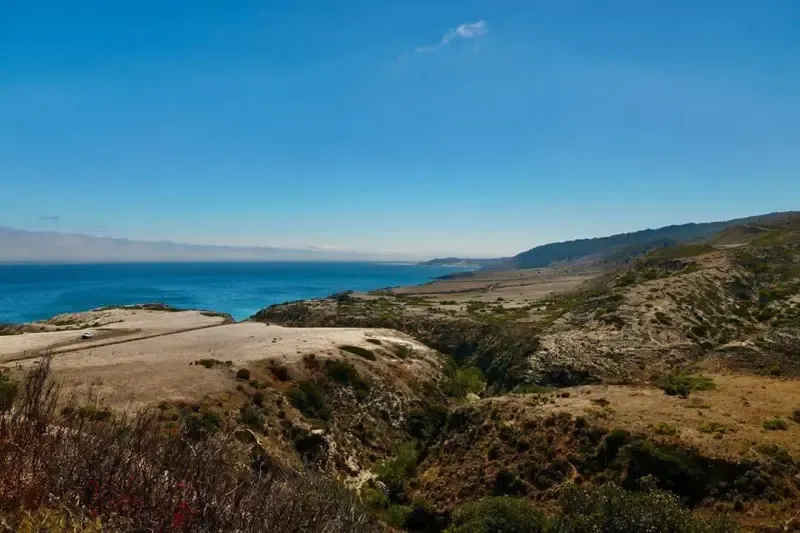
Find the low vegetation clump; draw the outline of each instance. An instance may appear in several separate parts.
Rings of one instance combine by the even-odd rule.
[[[704,424],[699,427],[699,431],[707,434],[722,435],[736,431],[735,429],[727,425],[716,422],[711,421]]]
[[[236,377],[237,379],[245,381],[249,381],[250,379],[251,374],[249,370],[245,368],[244,368],[237,370]]]
[[[389,491],[389,495],[390,499],[395,500],[402,499],[405,492],[407,483],[412,478],[416,471],[416,467],[419,456],[419,451],[417,443],[412,441],[408,441],[398,446],[394,457],[385,461],[377,466],[374,470],[379,480],[385,484]]]
[[[706,391],[715,389],[716,387],[712,379],[704,376],[681,374],[670,374],[658,380],[657,385],[668,395],[675,396],[688,397],[691,392],[698,391]]]
[[[204,358],[206,359],[201,359],[194,362],[195,366],[196,365],[202,366],[208,369],[214,368],[216,366],[225,364],[223,361],[211,358]]]
[[[770,419],[763,421],[762,425],[763,429],[770,431],[783,430],[788,430],[789,426],[787,421],[779,417],[775,417]]]
[[[571,485],[564,488],[560,498],[560,510],[549,520],[530,501],[509,496],[491,497],[464,504],[453,511],[451,522],[445,533],[690,533],[734,533],[738,531],[736,524],[725,516],[717,515],[707,518],[699,517],[683,506],[678,498],[672,494],[649,487],[639,491],[627,491],[612,483],[595,488],[581,488]]]
[[[19,391],[19,387],[18,382],[5,373],[0,373],[0,413],[4,413],[10,409],[14,403]]]
[[[522,499],[508,496],[486,498],[465,504],[454,511],[451,524],[444,533],[487,533],[504,532],[527,533],[545,533],[548,529],[548,523],[543,514],[530,502]]]
[[[524,383],[514,388],[512,392],[514,394],[545,394],[549,393],[554,392],[555,388],[529,383]]]
[[[627,491],[614,484],[607,484],[595,489],[570,486],[562,492],[560,513],[554,518],[548,532],[553,533],[632,533],[636,532],[659,533],[732,533],[738,531],[737,525],[723,516],[715,517],[707,520],[696,516],[681,504],[677,497],[669,493],[648,488],[644,491]]]
[[[355,367],[352,364],[345,361],[331,360],[327,360],[324,367],[327,377],[334,382],[351,388],[355,391],[357,396],[362,399],[366,398],[367,394],[369,393],[370,387],[369,383],[362,378]]]
[[[254,405],[246,405],[241,408],[239,414],[239,421],[242,423],[260,431],[263,430],[266,420],[264,415],[258,407]]]
[[[661,422],[655,427],[654,432],[659,435],[670,436],[675,436],[681,433],[679,429],[673,425],[666,423]]]
[[[446,394],[455,398],[463,398],[470,394],[480,394],[486,389],[486,379],[482,371],[478,367],[470,366],[472,367],[461,368],[456,370],[454,375],[444,384],[444,390]]]
[[[791,465],[795,463],[793,458],[787,449],[775,444],[762,444],[757,446],[756,447],[756,451],[761,454],[768,457],[777,462],[786,465]]]
[[[318,384],[312,381],[301,381],[293,388],[288,393],[288,397],[291,404],[305,416],[312,419],[329,420],[332,415],[326,401],[324,392]]]
[[[799,423],[800,423],[800,409],[794,409],[790,417],[794,422]]]
[[[186,413],[183,418],[182,423],[183,430],[187,437],[192,440],[199,440],[215,434],[220,431],[222,424],[222,420],[219,414],[213,411],[203,410],[204,411]]]
[[[91,532],[110,531],[121,533],[152,531],[183,533],[233,531],[244,533],[298,533],[314,531],[337,533],[376,533],[382,529],[339,483],[320,474],[257,470],[248,468],[248,456],[233,436],[221,431],[200,440],[191,437],[191,418],[181,418],[173,429],[166,431],[156,411],[143,411],[129,417],[120,415],[96,422],[80,417],[64,417],[58,413],[59,388],[49,377],[50,359],[46,356],[35,370],[25,378],[11,407],[0,416],[0,523],[9,531]]]
[[[374,353],[370,350],[362,347],[349,345],[343,345],[338,347],[341,350],[358,356],[371,361],[375,361],[376,357]]]

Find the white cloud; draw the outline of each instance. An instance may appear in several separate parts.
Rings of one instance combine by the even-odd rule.
[[[487,26],[484,20],[472,23],[462,24],[455,28],[447,31],[437,45],[424,47],[419,47],[414,50],[417,52],[434,52],[449,44],[456,39],[470,39],[479,38],[486,35],[488,32]]]

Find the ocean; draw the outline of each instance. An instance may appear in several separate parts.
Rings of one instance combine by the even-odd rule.
[[[0,323],[19,323],[45,319],[61,313],[82,311],[103,306],[158,302],[179,308],[199,308],[228,313],[238,320],[245,319],[266,306],[293,300],[323,297],[344,290],[364,291],[393,286],[420,284],[438,276],[462,270],[457,268],[383,263],[310,263],[273,262],[269,263],[160,263],[64,265],[48,264],[0,265]]]

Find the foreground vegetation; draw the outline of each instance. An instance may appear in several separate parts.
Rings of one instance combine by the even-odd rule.
[[[167,432],[154,412],[144,411],[130,417],[84,416],[98,408],[68,408],[61,414],[59,388],[50,378],[50,359],[46,356],[15,390],[8,386],[11,379],[5,378],[3,409],[0,418],[0,522],[7,531],[89,532],[94,531],[135,532],[343,532],[376,532],[381,530],[346,489],[333,480],[319,474],[288,471],[271,464],[262,456],[249,456],[246,448],[223,431],[215,432],[188,416]]]

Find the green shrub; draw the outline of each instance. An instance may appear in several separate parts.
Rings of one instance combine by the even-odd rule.
[[[659,435],[672,436],[678,435],[681,432],[678,428],[670,424],[661,422],[657,425],[655,429],[655,433]]]
[[[242,368],[237,371],[236,376],[237,379],[245,381],[250,380],[250,376],[251,376],[250,372],[248,369]]]
[[[218,432],[222,425],[222,421],[219,415],[212,411],[205,411],[203,412],[192,412],[185,415],[182,421],[182,428],[187,437],[194,439],[199,439]]]
[[[761,444],[756,447],[756,451],[776,461],[776,462],[788,465],[792,465],[794,461],[791,455],[787,449],[775,444]]]
[[[338,346],[340,350],[353,354],[371,361],[376,361],[376,356],[371,350],[361,347],[349,345]]]
[[[243,424],[247,425],[262,431],[266,420],[264,415],[258,407],[251,405],[247,405],[240,408],[239,421]]]
[[[787,421],[778,417],[777,417],[766,420],[762,423],[762,427],[766,430],[772,431],[779,430],[788,430],[788,425]]]
[[[386,512],[386,521],[388,524],[397,528],[404,528],[407,519],[411,513],[411,507],[406,505],[391,505]]]
[[[325,373],[329,379],[339,384],[351,387],[357,391],[368,391],[370,387],[368,383],[361,377],[354,365],[346,361],[334,360],[327,360],[325,363]]]
[[[627,473],[625,479],[625,488],[636,489],[642,479],[655,479],[659,488],[670,491],[685,498],[692,504],[699,502],[707,493],[706,481],[707,477],[704,465],[699,463],[696,456],[679,448],[665,445],[659,445],[643,440],[635,440],[620,450],[620,454],[627,462]]]
[[[287,393],[290,403],[306,417],[324,420],[329,420],[331,415],[329,407],[327,406],[324,394],[318,384],[310,381],[301,381]]]
[[[507,470],[503,469],[497,473],[494,483],[493,492],[494,496],[518,496],[524,494],[525,490],[525,484],[518,476]]]
[[[563,490],[561,496],[561,511],[554,519],[549,533],[733,533],[739,530],[733,522],[722,516],[717,516],[707,520],[694,516],[691,511],[682,506],[677,497],[669,493],[653,490],[642,492],[627,491],[613,484],[607,484],[595,489],[586,489],[570,486]]]
[[[206,358],[208,359],[203,359],[195,361],[195,365],[199,365],[204,367],[208,369],[212,368],[218,365],[222,365],[224,363],[219,360],[211,358]]]
[[[555,390],[553,387],[548,387],[530,383],[525,383],[519,385],[513,389],[512,394],[544,394],[552,392]]]
[[[386,509],[390,504],[388,496],[382,491],[366,485],[364,485],[360,490],[361,501],[367,506],[372,509],[380,510],[381,509]]]
[[[455,398],[463,398],[468,394],[479,394],[485,390],[486,386],[486,380],[482,371],[476,367],[467,367],[456,370],[455,374],[443,387],[446,394]]]
[[[396,450],[395,456],[379,464],[374,471],[378,477],[389,489],[390,497],[395,500],[405,492],[406,483],[412,478],[415,473],[419,452],[416,442],[409,441],[399,445]]]
[[[716,422],[711,421],[704,424],[699,427],[699,431],[703,433],[710,434],[715,434],[722,435],[736,431],[735,429],[727,425]]]
[[[444,533],[544,533],[547,529],[547,522],[543,514],[534,507],[532,503],[525,500],[508,496],[486,498],[459,506],[453,513],[451,525],[446,529]]]
[[[410,436],[422,442],[429,442],[439,434],[441,429],[447,422],[448,411],[445,407],[438,405],[430,405],[423,409],[417,409],[410,412],[407,418],[406,429]]]
[[[18,382],[5,373],[0,373],[0,413],[3,413],[11,409],[18,394],[19,388]]]
[[[367,338],[366,341],[370,343],[381,347],[382,343],[379,339],[371,338]]]
[[[263,407],[265,396],[263,392],[262,391],[258,391],[253,395],[252,399],[252,403],[255,405],[259,407]]]
[[[663,390],[668,395],[675,396],[688,397],[691,392],[696,391],[704,391],[716,389],[716,387],[712,379],[702,376],[679,374],[671,374],[664,377],[657,382],[657,386]]]

